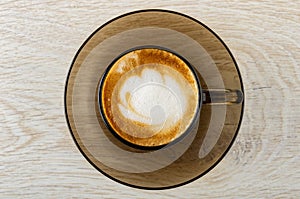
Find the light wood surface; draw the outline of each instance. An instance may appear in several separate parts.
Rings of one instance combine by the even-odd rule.
[[[124,0],[116,1],[61,1],[57,0],[41,1],[0,1],[0,119],[0,198],[213,198],[300,198],[300,159],[299,155],[300,133],[300,1],[192,1],[136,1],[132,2]],[[159,191],[140,190],[121,185],[102,175],[88,163],[75,146],[66,124],[63,100],[66,76],[73,57],[84,40],[97,28],[110,19],[126,12],[146,8],[156,8],[169,9],[185,13],[203,22],[215,31],[225,42],[231,50],[237,61],[242,74],[246,94],[244,119],[236,141],[224,159],[211,171],[203,177],[187,185],[174,189]]]

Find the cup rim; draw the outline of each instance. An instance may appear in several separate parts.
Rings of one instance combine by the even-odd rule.
[[[114,136],[120,141],[124,144],[136,149],[147,150],[157,150],[166,147],[172,146],[184,139],[189,133],[193,128],[196,122],[200,115],[201,108],[203,103],[203,91],[200,82],[200,80],[194,68],[183,56],[172,50],[168,48],[160,46],[154,45],[145,45],[141,46],[137,46],[126,50],[114,58],[110,64],[107,67],[103,73],[98,84],[97,91],[97,103],[100,115],[105,125]],[[108,121],[106,114],[104,112],[102,97],[103,87],[103,83],[110,70],[113,66],[120,58],[129,53],[137,50],[141,50],[144,49],[156,49],[165,51],[170,53],[176,56],[184,62],[188,66],[195,78],[198,92],[198,100],[197,109],[192,120],[186,130],[179,136],[173,140],[165,144],[154,146],[145,146],[136,144],[126,140],[115,131]]]

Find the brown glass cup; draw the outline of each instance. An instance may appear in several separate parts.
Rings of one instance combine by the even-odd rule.
[[[207,90],[202,89],[198,75],[193,66],[183,57],[170,49],[158,46],[149,46],[141,46],[130,49],[117,56],[107,68],[102,76],[98,86],[99,90],[98,101],[100,114],[105,124],[114,136],[125,144],[135,148],[149,150],[159,149],[168,145],[172,145],[179,141],[195,128],[195,123],[199,118],[202,104],[219,104],[223,103],[232,104],[237,104],[242,102],[243,98],[242,92],[238,89],[233,91],[221,89]],[[133,108],[135,102],[127,102],[134,97],[121,99],[121,90],[125,87],[124,82],[129,81],[127,76],[122,82],[122,76],[125,76],[130,73],[129,79],[135,78],[137,82],[135,86],[141,89],[141,77],[148,78],[150,82],[143,82],[144,88],[152,85],[153,89],[150,90],[155,94],[150,94],[153,98],[149,98],[149,93],[144,96],[140,95],[138,103]],[[177,99],[176,104],[170,105],[172,100],[161,97],[162,93],[155,90],[156,87],[160,89],[169,73],[176,71],[173,76],[175,82],[179,81],[179,76],[182,76],[188,86],[184,82],[178,83],[175,89],[181,86],[184,91],[180,93],[173,91],[172,84],[165,91],[167,97],[170,92]],[[143,123],[138,119],[143,119],[148,116],[140,113],[135,108],[140,108],[141,104],[151,104],[152,107],[144,107],[144,109],[158,110],[150,120],[154,120],[158,117],[162,116],[164,120],[162,121],[161,127],[157,129],[153,124]],[[174,114],[165,113],[169,111],[173,113],[177,107],[182,115],[175,118],[178,120],[167,127],[168,120],[174,119]],[[151,79],[151,72],[147,75],[142,72],[150,70],[161,75],[161,80],[157,82]],[[182,100],[177,100],[180,98],[187,98],[185,104],[186,110],[183,110]],[[153,103],[154,99],[159,99],[158,101]],[[176,96],[176,94],[183,95],[187,96]],[[120,111],[119,108],[122,110],[126,109],[128,111]],[[131,91],[127,89],[129,96]],[[135,116],[134,120],[129,117]],[[187,89],[192,91],[187,93]],[[170,116],[165,119],[165,115]],[[165,101],[165,103],[160,102]]]

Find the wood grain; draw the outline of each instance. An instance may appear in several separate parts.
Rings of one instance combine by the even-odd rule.
[[[49,0],[45,2],[37,1],[5,1],[0,2],[0,70],[0,130],[1,134],[0,155],[0,198],[152,198],[158,196],[162,198],[201,198],[298,198],[300,194],[300,160],[299,156],[300,108],[299,102],[300,98],[300,35],[300,1],[232,1],[228,2],[218,1],[159,1],[129,2],[125,0],[115,1],[69,1]],[[65,121],[63,99],[66,76],[75,53],[83,42],[97,27],[116,16],[134,10],[147,8],[162,8],[182,12],[198,19],[214,30],[225,42],[233,52],[242,73],[246,94],[244,119],[238,136],[234,145],[224,159],[210,172],[199,180],[179,188],[161,191],[149,191],[130,188],[112,181],[99,173],[86,161],[74,144]]]

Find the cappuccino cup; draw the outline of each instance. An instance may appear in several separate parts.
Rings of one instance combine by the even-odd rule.
[[[104,73],[99,84],[98,101],[101,115],[105,124],[111,132],[118,139],[128,145],[144,149],[159,148],[178,141],[191,131],[200,114],[201,107],[203,103],[212,103],[212,99],[216,99],[213,103],[240,103],[242,97],[240,93],[233,91],[203,91],[200,84],[199,78],[194,68],[182,57],[169,49],[164,48],[157,46],[144,46],[131,49],[123,53],[113,60]]]

